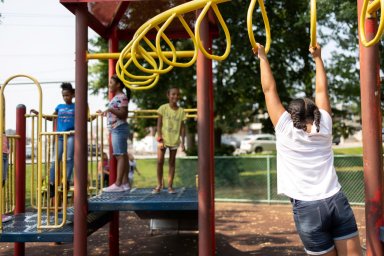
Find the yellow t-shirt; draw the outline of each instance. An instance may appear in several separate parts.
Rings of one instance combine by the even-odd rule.
[[[158,111],[157,109],[158,114],[162,116],[162,136],[165,146],[174,147],[179,145],[180,141],[180,130],[182,122],[186,120],[186,115],[183,108],[179,107],[177,110],[173,110],[168,103],[159,107]]]

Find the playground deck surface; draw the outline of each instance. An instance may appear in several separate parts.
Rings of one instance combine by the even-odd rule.
[[[299,237],[295,231],[290,205],[275,205],[232,203],[216,203],[216,255],[227,256],[261,255],[268,256],[286,255],[305,256]],[[132,212],[120,212],[120,255],[148,256],[152,255],[159,256],[198,255],[198,240],[196,234],[185,233],[178,235],[174,232],[155,232],[152,236],[149,231],[149,221],[140,219]],[[52,243],[27,243],[26,248],[26,255],[59,255],[64,256],[73,254],[73,244],[67,243],[57,245]],[[108,255],[108,224],[88,237],[88,255]],[[353,207],[354,212],[358,223],[362,245],[365,245],[365,220],[363,207]],[[0,243],[0,255],[13,255],[13,243]]]

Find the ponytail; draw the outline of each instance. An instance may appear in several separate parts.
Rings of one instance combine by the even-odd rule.
[[[306,131],[307,131],[307,125],[305,125],[309,122],[314,122],[316,126],[316,131],[319,132],[320,130],[320,122],[321,114],[318,108],[313,100],[306,98],[302,99],[297,99],[293,100],[290,102],[287,110],[290,115],[293,122],[294,127],[301,130]]]
[[[73,94],[75,93],[75,89],[73,88],[71,83],[67,82],[63,82],[61,85],[62,90],[64,91],[66,90],[72,93]]]

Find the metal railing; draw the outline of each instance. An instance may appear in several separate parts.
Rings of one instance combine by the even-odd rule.
[[[15,164],[16,140],[20,137],[16,135],[6,135],[9,146],[9,154],[3,154],[2,159],[2,162],[5,156],[8,160],[8,164],[5,177],[3,177],[3,201],[2,199],[3,204],[2,209],[3,209],[3,213],[8,214],[13,212],[15,208],[15,195],[16,197],[15,188]],[[4,165],[3,163],[3,168],[5,168]]]
[[[71,180],[67,180],[66,166],[67,152],[67,142],[68,136],[73,136],[75,131],[63,132],[54,132],[57,115],[42,115],[42,119],[44,123],[42,130],[39,135],[37,127],[38,121],[38,115],[30,114],[25,116],[29,121],[31,133],[31,141],[30,178],[29,182],[30,190],[30,205],[41,213],[38,217],[38,228],[60,228],[66,223],[67,215],[67,208],[73,206],[74,198],[74,189]],[[104,140],[103,133],[103,126],[104,117],[96,114],[89,115],[88,130],[88,163],[88,195],[93,196],[99,194],[103,188],[104,180],[103,174],[99,180],[97,164],[100,160],[100,156],[103,151]],[[42,160],[39,168],[39,163],[36,159],[37,139],[39,138],[42,143]],[[60,136],[63,140],[63,154],[60,163],[57,162],[59,157],[58,142]],[[55,177],[53,186],[50,185],[50,170],[55,162],[54,171]],[[72,178],[77,170],[74,167]],[[50,197],[51,193],[55,196]]]

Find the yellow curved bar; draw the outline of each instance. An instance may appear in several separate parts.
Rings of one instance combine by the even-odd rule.
[[[168,59],[165,55],[161,49],[160,40],[161,36],[164,32],[164,30],[168,27],[172,20],[168,19],[159,30],[156,37],[156,45],[158,56],[167,64],[171,66],[178,67],[182,67],[184,68],[189,67],[194,64],[197,58],[197,52],[198,54],[197,47],[198,47],[196,42],[195,37],[192,31],[189,27],[185,20],[182,16],[178,15],[177,16],[178,18],[186,30],[190,37],[193,43],[194,47],[193,55],[191,60],[189,62],[183,63],[168,60]],[[180,57],[180,55],[179,51],[175,53],[174,57]]]
[[[380,9],[380,4],[381,0],[374,0],[373,2],[369,3],[367,12],[370,14],[374,12],[375,12]]]
[[[135,90],[142,90],[151,88],[159,81],[159,75],[169,72],[174,67],[188,67],[194,64],[197,58],[197,46],[207,58],[218,60],[223,60],[228,56],[230,48],[230,38],[228,30],[224,21],[216,5],[218,3],[222,3],[230,0],[195,0],[175,7],[156,16],[144,23],[136,32],[133,39],[122,51],[116,65],[116,72],[119,77],[128,88]],[[183,14],[203,8],[205,8],[211,6],[225,32],[227,40],[227,48],[225,52],[222,56],[216,56],[208,54],[206,50],[201,47],[201,42],[196,39],[200,36],[195,36],[182,16]],[[192,59],[187,62],[177,62],[176,60],[181,56],[180,52],[176,50],[172,43],[166,36],[164,32],[175,17],[177,17],[191,38],[194,44],[194,48]],[[156,46],[155,48],[145,36],[151,29],[157,29],[158,31],[156,38]],[[127,66],[133,64],[142,72],[151,74],[147,76],[140,75],[134,75],[127,71]],[[160,42],[161,38],[163,39],[171,50],[166,57],[161,48]],[[141,41],[145,41],[152,50],[157,53],[156,56],[146,51],[144,47],[140,46]],[[144,66],[136,59],[144,57],[144,61],[148,63],[151,68]],[[124,62],[128,57],[131,61]],[[163,24],[159,30],[158,25]],[[158,62],[154,61],[157,56]],[[164,63],[169,66],[164,67]],[[200,15],[201,19],[204,17]],[[172,60],[168,59],[170,56]],[[196,31],[200,29],[198,27]]]
[[[125,56],[129,53],[130,53],[132,45],[134,41],[133,39],[125,48],[124,48],[116,64],[116,72],[119,77],[125,84],[132,84],[125,80],[125,76],[127,76],[130,78],[134,79],[143,80],[147,79],[147,82],[143,84],[147,84],[153,80],[156,76],[156,74],[154,74],[146,76],[137,76],[130,74],[127,70],[127,68],[133,61],[132,55],[124,65],[124,59],[126,58],[121,58],[121,56]],[[157,64],[155,63],[153,59],[147,57],[149,56],[147,54],[145,58],[150,64],[156,68]],[[137,31],[134,38],[138,37],[137,36]]]
[[[4,90],[11,80],[21,77],[30,79],[37,86],[39,98],[39,104],[38,127],[38,131],[39,135],[38,142],[38,198],[38,203],[39,207],[38,212],[38,216],[41,216],[41,189],[42,185],[41,181],[42,163],[42,142],[40,133],[42,129],[42,91],[41,86],[38,81],[33,77],[28,75],[18,74],[7,79],[1,87],[0,92],[0,134],[4,133],[5,122],[3,113],[4,113],[5,102],[4,95]],[[1,215],[4,211],[3,196],[3,189],[2,182],[0,182],[0,207]],[[37,222],[38,227],[41,226],[41,218],[38,217],[38,224]],[[3,143],[3,138],[4,137],[0,136],[0,145],[4,144]],[[4,162],[0,161],[0,170],[4,169],[3,168],[3,163]],[[0,180],[3,179],[1,171],[0,173]],[[2,229],[2,224],[0,221],[0,229]],[[0,150],[2,154],[2,147]]]
[[[195,31],[196,40],[200,50],[207,58],[219,61],[221,61],[227,58],[230,52],[231,40],[227,25],[226,24],[222,17],[220,12],[218,9],[216,3],[215,5],[212,1],[207,3],[207,4],[201,12],[196,22]],[[220,24],[222,27],[225,34],[227,45],[226,44],[226,49],[223,55],[220,56],[216,55],[212,55],[206,51],[200,39],[200,28],[202,20],[203,20],[207,13],[211,6],[218,19]]]
[[[132,59],[136,67],[140,69],[142,71],[148,73],[156,73],[163,74],[168,72],[174,67],[168,67],[164,70],[162,69],[163,65],[163,61],[160,57],[159,60],[159,68],[157,68],[157,64],[155,60],[148,55],[146,50],[141,46],[140,45],[141,40],[145,37],[145,35],[151,28],[152,27],[148,27],[147,29],[140,33],[140,34],[136,40],[134,41],[131,49]],[[139,50],[139,55],[142,55],[146,61],[150,63],[153,68],[154,69],[150,69],[146,68],[139,63],[136,57],[136,51]],[[171,42],[171,48],[172,52],[175,52],[175,50]],[[151,47],[152,43],[149,44],[150,48]],[[174,58],[175,60],[175,55]]]
[[[135,41],[131,41],[128,45],[123,51],[122,54],[127,53],[129,51],[133,52],[131,58],[124,64],[122,64],[122,58],[120,58],[116,65],[116,70],[117,74],[127,87],[133,90],[142,90],[149,89],[156,85],[159,79],[159,73],[165,73],[170,71],[173,67],[169,65],[166,69],[162,69],[163,63],[160,59],[159,68],[157,68],[157,64],[153,57],[151,57],[145,49],[141,45],[137,44],[138,40]],[[146,76],[137,76],[132,74],[127,71],[127,67],[134,61],[135,66],[144,72],[153,74]],[[154,69],[147,69],[137,62],[136,54],[142,56]],[[152,43],[145,37],[145,33],[149,30],[148,26],[141,34],[141,38],[143,38],[154,52],[156,50]],[[125,75],[131,79],[144,80],[146,81],[130,81],[125,79]],[[132,50],[133,48],[138,49],[139,54]],[[135,38],[138,38],[137,34],[140,30],[135,34]],[[123,65],[123,68],[120,67]]]
[[[247,14],[247,26],[249,38],[253,49],[257,50],[258,49],[257,44],[254,37],[253,28],[253,24],[252,20],[253,14],[257,0],[251,0],[250,6],[249,6]],[[270,48],[271,41],[270,28],[268,17],[265,8],[263,0],[259,0],[259,3],[261,11],[262,16],[264,23],[266,35],[265,51],[267,54]]]
[[[369,0],[364,0],[362,8],[360,17],[359,18],[359,28],[360,40],[363,46],[368,47],[369,47],[377,43],[378,43],[382,36],[384,29],[384,15],[381,15],[380,19],[380,23],[377,32],[375,36],[372,40],[368,41],[367,40],[365,34],[365,21],[368,13],[367,11],[368,9],[373,10],[377,9],[376,5],[378,5],[376,1],[371,4],[369,4]],[[384,10],[384,1],[380,0],[380,6],[381,10]],[[371,9],[367,6],[371,6],[372,5]]]
[[[126,69],[126,68],[133,60],[134,59],[129,59],[129,61],[125,64],[123,69],[120,70],[124,73],[124,74],[118,73],[117,73],[118,77],[119,75],[120,74],[122,78],[125,75],[132,79],[146,80],[141,82],[139,81],[129,81],[124,79],[124,82],[127,87],[134,90],[138,90],[138,88],[140,88],[139,90],[149,89],[153,87],[158,81],[159,79],[159,75],[158,73],[154,73],[150,75],[146,76],[136,76],[129,73]],[[142,53],[143,57],[155,67],[156,69],[157,65],[153,59],[152,59],[147,55],[145,49]],[[117,68],[116,67],[117,71],[118,72],[119,68],[118,63],[116,64]]]
[[[315,48],[317,44],[316,31],[317,25],[316,27],[317,17],[316,4],[316,0],[311,0],[311,12],[310,29],[310,46],[313,48]]]
[[[156,75],[157,74],[153,73],[149,75],[134,75],[127,71],[127,69],[131,64],[133,62],[133,58],[130,58],[124,65],[122,70],[124,74],[125,75],[131,79],[144,80],[149,79],[147,80],[154,79]],[[149,57],[148,56],[144,51],[143,54],[143,58],[144,58],[155,67],[158,65],[154,62],[154,60]]]
[[[136,76],[131,74],[127,71],[127,67],[132,63],[133,59],[131,57],[124,65],[121,60],[120,58],[116,65],[116,72],[119,77],[125,84],[128,88],[133,89],[137,88],[137,86],[144,85],[146,85],[152,82],[153,82],[157,83],[158,79],[158,74],[154,73],[150,75],[146,76]],[[155,62],[154,59],[145,54],[144,55],[146,55],[142,57],[146,58],[153,66],[157,67]],[[138,81],[129,81],[125,79],[125,75],[126,76],[132,79],[142,80],[146,80],[142,82]],[[150,88],[153,86],[149,85],[151,86],[142,87],[145,88]],[[123,68],[120,68],[120,64],[123,65]],[[132,40],[128,46],[130,46],[133,41]],[[130,50],[130,48],[127,49]],[[131,85],[136,85],[134,86]]]

